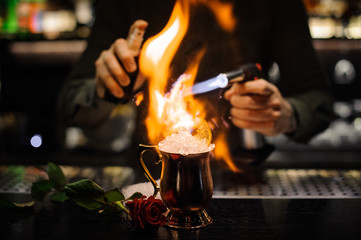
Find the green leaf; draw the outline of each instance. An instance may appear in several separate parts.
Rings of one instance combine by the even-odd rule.
[[[66,183],[66,179],[64,174],[61,168],[55,164],[51,162],[48,162],[47,168],[48,166],[48,172],[49,180],[53,182],[56,188],[63,188]]]
[[[134,200],[136,198],[141,199],[143,195],[143,194],[139,192],[136,192],[130,196],[127,200]]]
[[[8,201],[0,199],[0,207],[10,208],[17,207],[13,202]]]
[[[5,200],[0,199],[0,207],[13,208],[20,208],[31,207],[33,206],[35,202],[33,201],[28,202],[24,203],[18,203],[12,202]]]
[[[104,192],[104,190],[98,185],[94,182],[88,179],[83,179],[83,180],[65,185],[65,190],[66,194],[68,197],[79,205],[90,210],[94,210],[99,208],[105,205],[104,196],[103,198]]]
[[[35,202],[36,201],[29,201],[31,202],[21,203],[12,203],[17,207],[21,207],[22,208],[26,207],[30,207],[34,206]]]
[[[31,192],[31,196],[32,198],[41,202],[43,202],[43,201],[45,197],[51,190],[54,186],[54,183],[48,180],[44,180],[42,181],[36,182],[32,184]]]
[[[121,201],[125,199],[123,194],[117,189],[115,189],[105,192],[104,197],[107,203],[112,203],[117,201]]]
[[[69,198],[66,194],[64,190],[63,191],[57,192],[53,194],[50,196],[50,200],[55,203],[62,203],[69,199]]]

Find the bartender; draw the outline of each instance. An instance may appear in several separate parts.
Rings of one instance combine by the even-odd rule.
[[[326,128],[332,119],[332,99],[329,89],[329,84],[323,73],[311,41],[305,9],[301,0],[256,0],[223,1],[234,3],[233,13],[237,21],[236,27],[232,33],[224,31],[218,24],[212,12],[201,4],[192,11],[189,28],[182,45],[173,62],[177,67],[174,74],[182,74],[183,66],[194,51],[207,45],[207,50],[200,64],[197,79],[206,79],[222,72],[231,71],[245,63],[260,63],[265,74],[263,78],[234,85],[224,93],[224,97],[230,104],[230,118],[234,127],[253,130],[268,136],[284,134],[294,141],[305,143]],[[138,67],[131,48],[128,43],[127,38],[130,26],[145,30],[145,39],[160,32],[170,17],[175,1],[156,0],[152,1],[141,0],[137,1],[105,0],[95,2],[96,19],[86,49],[62,89],[59,104],[59,112],[65,124],[79,126],[85,129],[95,129],[106,125],[117,105],[103,97],[108,93],[121,100],[124,96],[124,88],[132,82],[127,73],[133,73]],[[279,66],[280,80],[276,83],[269,82],[266,74],[274,62]],[[140,86],[145,79],[140,72],[136,80],[136,86]]]

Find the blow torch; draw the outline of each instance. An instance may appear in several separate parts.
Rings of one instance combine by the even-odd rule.
[[[248,63],[233,71],[225,73],[221,73],[214,77],[204,81],[195,84],[191,87],[183,90],[183,97],[209,92],[214,90],[219,89],[227,88],[236,83],[239,83],[257,79],[262,76],[262,69],[260,64],[256,63]]]
[[[186,89],[182,93],[183,97],[209,92],[218,89],[223,89],[227,88],[236,83],[240,83],[257,79],[262,76],[262,69],[260,64],[256,63],[250,63],[243,65],[237,70],[225,73],[221,73],[214,77],[196,84]],[[252,130],[244,129],[240,129],[239,134],[239,145],[242,149],[251,150],[255,150],[263,148],[265,144],[263,135],[259,133]]]

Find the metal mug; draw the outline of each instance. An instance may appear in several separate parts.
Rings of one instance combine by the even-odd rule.
[[[152,184],[154,188],[154,197],[159,192],[164,203],[169,210],[166,217],[166,226],[181,229],[194,229],[204,227],[212,223],[213,219],[208,214],[205,209],[211,201],[213,193],[213,182],[210,167],[210,151],[206,152],[194,154],[183,155],[176,153],[171,153],[162,151],[155,145],[141,145],[142,150],[139,157],[139,161],[146,176]],[[149,150],[156,153],[157,163],[162,162],[162,167],[159,187],[157,183],[149,171],[144,162],[144,153]]]
[[[249,150],[255,150],[260,149],[265,146],[265,141],[264,136],[260,133],[252,130],[246,129],[238,129],[239,133],[240,145],[242,149]]]

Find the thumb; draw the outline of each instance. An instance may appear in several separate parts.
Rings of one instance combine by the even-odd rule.
[[[231,88],[227,90],[224,94],[224,98],[227,100],[231,100],[229,99],[234,95],[238,94],[238,89],[237,89],[239,84],[237,83],[235,84],[233,84]]]

